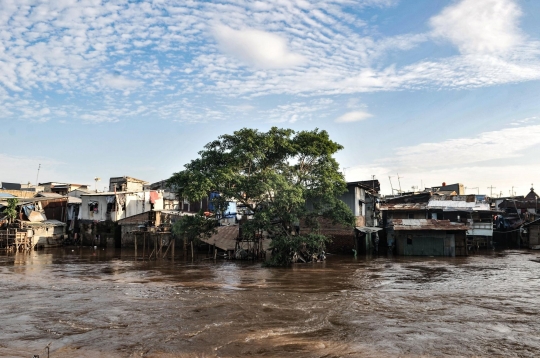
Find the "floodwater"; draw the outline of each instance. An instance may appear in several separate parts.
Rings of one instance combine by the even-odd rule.
[[[50,357],[289,357],[415,357],[422,356],[531,357],[540,356],[540,253],[531,251],[507,251],[463,258],[360,258],[332,256],[324,263],[296,265],[291,268],[264,268],[258,263],[226,261],[135,261],[131,251],[61,248],[9,256],[0,253],[0,356],[18,357],[47,356],[43,347],[50,343]]]

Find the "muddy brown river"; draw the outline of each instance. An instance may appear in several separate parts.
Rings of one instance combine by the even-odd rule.
[[[360,258],[332,256],[324,263],[298,265],[285,269],[264,268],[258,263],[227,261],[135,261],[131,251],[62,248],[15,255],[0,254],[0,357],[48,357],[44,347],[50,344],[50,357],[237,357],[241,356],[272,357],[453,357],[457,356],[494,357],[535,357],[540,355],[540,251],[505,251],[463,258],[398,258],[394,257]]]

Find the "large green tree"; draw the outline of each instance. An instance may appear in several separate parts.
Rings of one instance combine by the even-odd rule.
[[[311,255],[323,250],[328,238],[318,234],[322,218],[330,219],[333,223],[353,226],[354,220],[353,214],[338,197],[346,190],[346,184],[338,164],[333,155],[344,147],[330,139],[327,132],[318,130],[296,132],[290,129],[281,129],[274,127],[267,132],[244,128],[229,135],[222,135],[216,140],[207,144],[199,153],[200,157],[185,165],[185,169],[174,174],[169,180],[169,184],[176,189],[180,198],[186,198],[193,201],[199,201],[211,192],[217,192],[221,195],[213,201],[217,212],[222,212],[230,200],[243,204],[253,215],[243,224],[242,231],[244,237],[249,237],[263,231],[271,235],[273,251],[271,263],[278,265],[289,264],[298,250]],[[300,235],[295,232],[294,227],[299,223],[303,223]]]

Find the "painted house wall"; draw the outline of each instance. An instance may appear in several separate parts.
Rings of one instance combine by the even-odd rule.
[[[355,216],[365,216],[366,212],[365,197],[365,189],[355,186],[351,185],[347,187],[347,192],[341,195],[340,200],[344,202],[348,206]]]
[[[107,195],[82,195],[81,214],[81,220],[100,221],[107,221],[105,220],[117,221],[124,218],[154,210],[154,211],[163,210],[164,204],[163,197],[157,199],[153,206],[150,203],[150,191],[144,191],[146,192],[124,193],[120,193],[125,195],[125,209],[124,211],[120,205],[116,205],[116,211],[107,212]],[[98,203],[98,211],[97,213],[89,211],[89,203],[93,201]]]

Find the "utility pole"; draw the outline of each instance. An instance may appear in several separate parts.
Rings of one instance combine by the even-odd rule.
[[[38,185],[38,181],[39,175],[41,164],[39,164],[38,167],[36,179],[36,188]]]
[[[490,197],[492,197],[493,193],[493,189],[497,188],[495,187],[493,187],[492,185],[489,187],[487,188],[490,189]]]
[[[387,176],[389,177],[389,179],[391,187],[391,194],[392,196],[394,191],[393,186],[391,180],[391,176]]]

